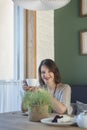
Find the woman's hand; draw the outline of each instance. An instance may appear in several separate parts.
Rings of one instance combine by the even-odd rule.
[[[29,90],[29,86],[24,85],[23,88],[24,91],[28,91]]]
[[[23,86],[22,86],[24,91],[28,91],[29,89],[29,87],[26,80],[23,80]]]
[[[23,80],[23,90],[26,91],[35,91],[37,88],[34,86],[28,86],[27,81],[25,80]]]

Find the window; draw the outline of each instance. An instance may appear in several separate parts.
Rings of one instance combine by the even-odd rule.
[[[15,31],[14,36],[15,36],[14,39],[14,79],[24,79],[25,68],[26,52],[25,53],[26,47],[26,20],[25,22],[26,18],[25,20],[26,16],[26,12],[23,8],[16,6],[14,8],[14,24],[15,22],[14,27],[14,33]]]
[[[14,6],[12,1],[1,0],[0,3],[0,113],[2,112],[15,111],[20,110],[21,104],[20,106],[21,102],[20,90],[22,89],[21,84],[21,82],[15,80],[22,79],[24,75],[24,35],[25,37],[24,28],[25,24],[24,23],[25,11],[21,8],[17,6]]]
[[[14,12],[13,7],[13,3],[12,1],[0,0],[0,80],[5,79],[13,79],[13,75],[14,61],[13,56],[14,58],[14,50],[13,48],[14,44],[13,39],[14,41],[14,30],[13,32],[14,28],[13,26],[14,24],[14,18],[13,14]]]
[[[24,42],[24,36],[25,38],[24,31],[25,21],[24,19],[25,15],[25,11],[21,8],[17,6],[14,6],[13,2],[11,1],[2,0],[1,2],[0,0],[0,80],[16,79],[20,79],[23,78],[24,74]]]

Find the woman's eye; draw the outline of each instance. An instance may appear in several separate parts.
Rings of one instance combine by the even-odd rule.
[[[41,74],[45,74],[44,70],[43,72],[42,70]]]

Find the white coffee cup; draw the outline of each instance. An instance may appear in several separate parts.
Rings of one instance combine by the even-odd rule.
[[[28,78],[30,79],[26,79],[28,86],[31,86],[34,87],[32,86],[37,87],[39,86],[39,81],[37,79],[33,78],[32,79]]]

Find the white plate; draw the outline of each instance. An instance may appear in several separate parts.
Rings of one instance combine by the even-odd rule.
[[[49,125],[62,126],[67,126],[72,125],[76,123],[75,118],[76,117],[71,117],[71,121],[60,123],[56,122],[52,122],[52,121],[54,117],[50,117],[52,118],[47,118],[41,119],[41,122],[45,124]]]

